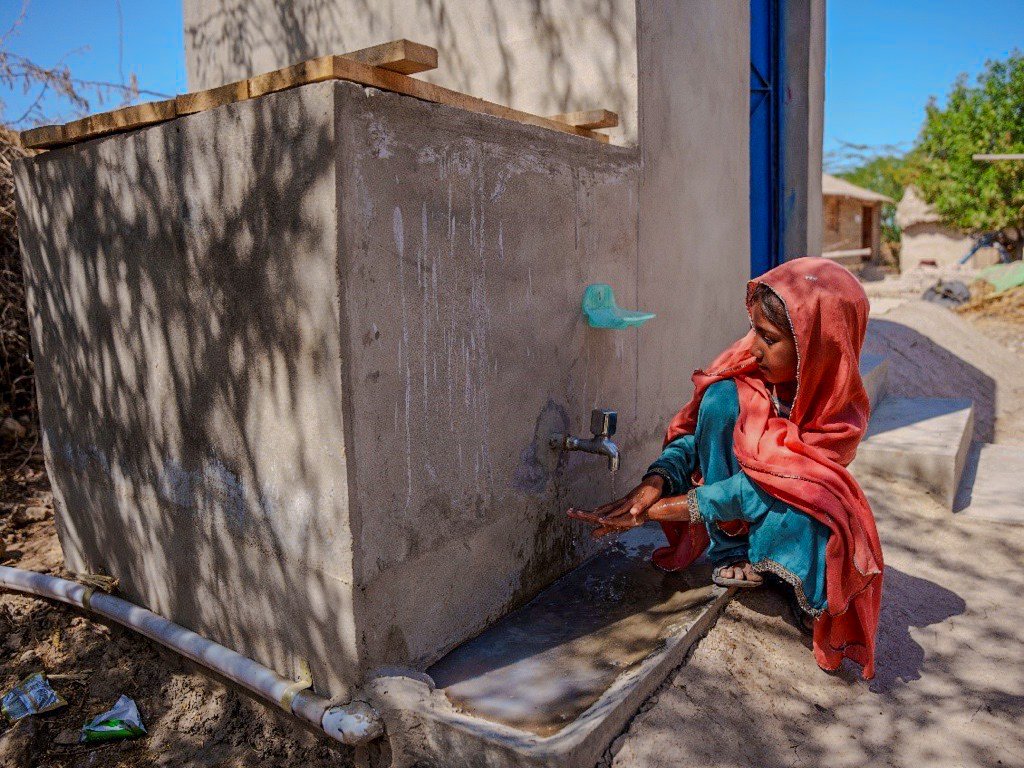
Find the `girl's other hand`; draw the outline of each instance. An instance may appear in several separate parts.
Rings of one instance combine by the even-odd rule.
[[[593,511],[579,510],[571,508],[567,511],[568,517],[592,524],[595,528],[591,535],[595,538],[600,538],[610,533],[629,529],[641,525],[647,521],[647,512],[662,496],[664,485],[664,479],[656,475],[650,475],[625,496],[602,506]]]

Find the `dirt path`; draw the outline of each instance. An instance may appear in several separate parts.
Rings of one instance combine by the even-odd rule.
[[[851,766],[1024,766],[1024,743],[1019,726],[1024,715],[1024,647],[1018,638],[1024,610],[1017,597],[1024,588],[1024,528],[955,520],[927,497],[910,494],[894,483],[866,488],[880,527],[886,561],[885,583],[876,680],[866,683],[847,668],[832,676],[817,669],[806,640],[790,623],[784,601],[770,592],[750,593],[733,602],[688,662],[662,690],[654,706],[634,720],[613,763],[616,768],[657,768],[674,766]]]

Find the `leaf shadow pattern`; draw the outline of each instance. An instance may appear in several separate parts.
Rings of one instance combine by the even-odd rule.
[[[375,3],[370,0],[300,0],[284,3],[267,0],[205,0],[201,3],[186,3],[185,32],[190,85],[194,88],[211,87],[321,55],[336,54],[403,37],[437,47],[440,65],[437,71],[423,73],[420,78],[470,94],[542,115],[602,107],[618,112],[623,119],[622,135],[628,144],[636,142],[636,25],[633,5],[612,0],[530,0],[520,3],[503,3],[496,0],[412,0],[406,3]]]
[[[179,119],[162,127],[88,142],[23,161],[17,169],[19,212],[41,416],[62,544],[72,570],[105,570],[120,578],[125,595],[285,674],[294,673],[298,657],[316,660],[313,678],[340,694],[356,662],[347,617],[351,610],[345,530],[343,446],[331,444],[328,435],[341,433],[342,408],[335,271],[336,225],[330,213],[335,190],[329,86],[292,91]],[[248,585],[267,585],[256,594]]]

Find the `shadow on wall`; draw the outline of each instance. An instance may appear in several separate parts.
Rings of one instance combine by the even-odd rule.
[[[211,87],[322,55],[343,53],[403,36],[433,46],[439,50],[439,69],[418,77],[478,97],[541,114],[553,114],[580,109],[604,107],[620,113],[625,125],[620,131],[628,144],[636,142],[636,33],[634,5],[620,0],[530,0],[518,3],[503,3],[498,0],[300,0],[296,2],[223,0],[196,2],[186,1],[186,34],[190,86],[194,89]]]
[[[342,407],[335,288],[336,230],[317,198],[334,192],[333,163],[315,160],[330,157],[332,125],[312,99],[294,99],[295,109],[223,110],[182,119],[210,121],[210,130],[181,136],[181,128],[122,135],[48,153],[18,168],[19,207],[41,412],[57,506],[76,511],[58,518],[65,553],[83,553],[87,562],[69,562],[70,568],[102,568],[118,576],[128,597],[190,626],[209,628],[208,635],[287,674],[295,662],[282,648],[312,658],[332,658],[342,678],[356,665],[351,646],[344,642],[350,605],[345,574],[343,448],[316,437],[341,434]],[[314,669],[315,680],[330,680],[329,670]]]

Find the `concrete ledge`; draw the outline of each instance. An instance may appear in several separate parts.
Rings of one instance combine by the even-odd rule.
[[[959,399],[919,398],[900,398],[890,397],[883,400],[873,413],[867,434],[850,469],[857,476],[868,474],[903,479],[938,498],[951,511],[973,434],[974,414],[972,401]]]
[[[1024,446],[975,443],[970,448],[960,487],[953,511],[965,518],[1008,523],[1024,524]]]
[[[885,393],[886,378],[888,367],[887,358],[883,355],[868,353],[863,353],[860,358],[860,370],[863,382],[867,391],[872,411],[874,411]]]

